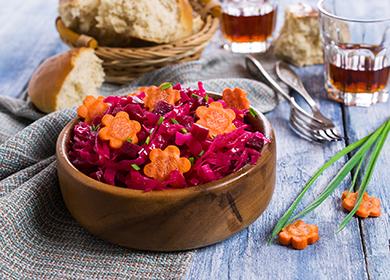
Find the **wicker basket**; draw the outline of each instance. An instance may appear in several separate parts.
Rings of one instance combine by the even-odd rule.
[[[171,64],[182,62],[195,60],[199,58],[203,50],[214,34],[218,27],[218,18],[210,14],[205,14],[203,18],[205,23],[201,30],[197,33],[173,43],[156,45],[151,47],[125,48],[118,48],[99,46],[97,40],[89,36],[77,33],[67,28],[59,17],[56,21],[56,26],[62,40],[71,47],[89,47],[94,48],[96,53],[102,60],[107,82],[122,84],[128,83],[145,73],[162,67]]]

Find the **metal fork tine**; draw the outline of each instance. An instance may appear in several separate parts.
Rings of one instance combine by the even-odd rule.
[[[321,141],[336,141],[340,140],[340,138],[331,134],[327,132],[328,130],[317,124],[310,121],[308,122],[306,115],[303,115],[299,113],[299,111],[292,110],[291,115],[291,121],[296,123],[296,125],[301,127],[301,129],[305,129],[307,132],[312,134],[312,137],[314,137]]]
[[[305,126],[306,129],[311,131],[315,131],[323,129],[321,128],[323,127],[313,122],[304,115],[300,114],[299,111],[292,111],[291,114],[296,121],[299,122],[300,125]]]
[[[331,133],[336,137],[340,139],[344,139],[344,137],[339,134],[337,130],[338,129],[333,128],[329,130],[331,131]]]
[[[327,129],[323,131],[327,134],[327,135],[333,139],[333,141],[337,141],[341,140],[341,138],[334,134],[332,130],[333,129]]]
[[[318,130],[314,133],[317,133],[327,139],[327,141],[334,141],[335,139],[335,138],[331,136],[326,133],[326,130],[322,129]]]
[[[325,135],[325,137],[319,133],[318,134],[319,129],[313,129],[310,125],[310,124],[300,118],[298,114],[292,113],[290,118],[291,122],[295,125],[298,130],[299,128],[302,133],[303,131],[311,137],[318,141],[331,141],[332,139]]]
[[[306,130],[303,129],[298,126],[297,125],[294,121],[290,120],[290,125],[291,129],[301,137],[309,141],[314,142],[318,142],[320,143],[324,141],[322,141],[315,137]]]

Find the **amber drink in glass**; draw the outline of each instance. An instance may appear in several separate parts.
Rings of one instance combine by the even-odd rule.
[[[264,52],[269,48],[274,34],[276,18],[276,4],[274,1],[266,0],[226,0],[222,2],[221,30],[224,37],[227,41],[227,46],[232,52],[239,53],[255,53]]]
[[[325,80],[325,84],[329,97],[350,106],[369,106],[375,103],[386,102],[389,96],[390,52],[390,0],[320,0],[318,4],[320,15],[321,32],[324,46]]]

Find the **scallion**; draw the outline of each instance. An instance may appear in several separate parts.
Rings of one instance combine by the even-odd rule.
[[[173,86],[170,82],[166,82],[162,84],[161,83],[160,88],[161,90],[165,90],[172,87]]]
[[[257,117],[257,115],[256,111],[252,108],[250,106],[249,111],[249,112],[253,117]]]
[[[171,121],[173,124],[179,124],[179,123],[176,119],[172,118]]]
[[[300,193],[292,204],[280,219],[272,231],[270,241],[288,224],[299,218],[303,217],[315,209],[324,201],[329,197],[356,165],[357,166],[351,188],[356,184],[357,177],[364,160],[371,148],[375,145],[374,149],[369,162],[367,166],[367,170],[363,179],[359,193],[360,203],[359,198],[353,210],[357,210],[362,199],[363,194],[366,189],[377,159],[390,130],[390,119],[389,119],[371,134],[347,146],[327,161],[322,167],[318,169],[306,184]],[[300,212],[292,217],[293,214],[305,194],[324,171],[334,163],[352,151],[358,149],[356,153],[347,161],[334,178],[316,199]],[[351,211],[342,222],[339,228],[339,231],[343,229],[349,222],[356,211]]]
[[[139,171],[141,168],[136,164],[131,164],[131,166],[134,170]]]

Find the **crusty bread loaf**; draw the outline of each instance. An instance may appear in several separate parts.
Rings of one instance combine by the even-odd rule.
[[[188,0],[60,0],[59,13],[65,25],[77,32],[93,36],[98,40],[100,44],[110,46],[129,46],[134,38],[156,43],[167,43],[175,41],[188,36],[200,30],[203,24],[201,17],[192,8]]]
[[[85,48],[81,48],[68,51],[50,58],[43,62],[34,73],[28,85],[28,94],[33,104],[41,111],[47,113],[71,107],[82,103],[85,96],[90,95],[97,95],[98,91],[104,80],[104,72],[101,64],[101,60],[95,55],[93,49]]]
[[[62,20],[68,28],[75,29],[82,33],[91,32],[91,31],[97,23],[95,17],[96,16],[100,0],[60,0],[59,10]]]
[[[323,55],[320,34],[318,17],[319,17],[318,11],[306,4],[298,3],[286,7],[285,16],[285,21],[278,38],[274,43],[274,49],[276,56],[288,61],[298,66],[317,64],[323,63]]]

